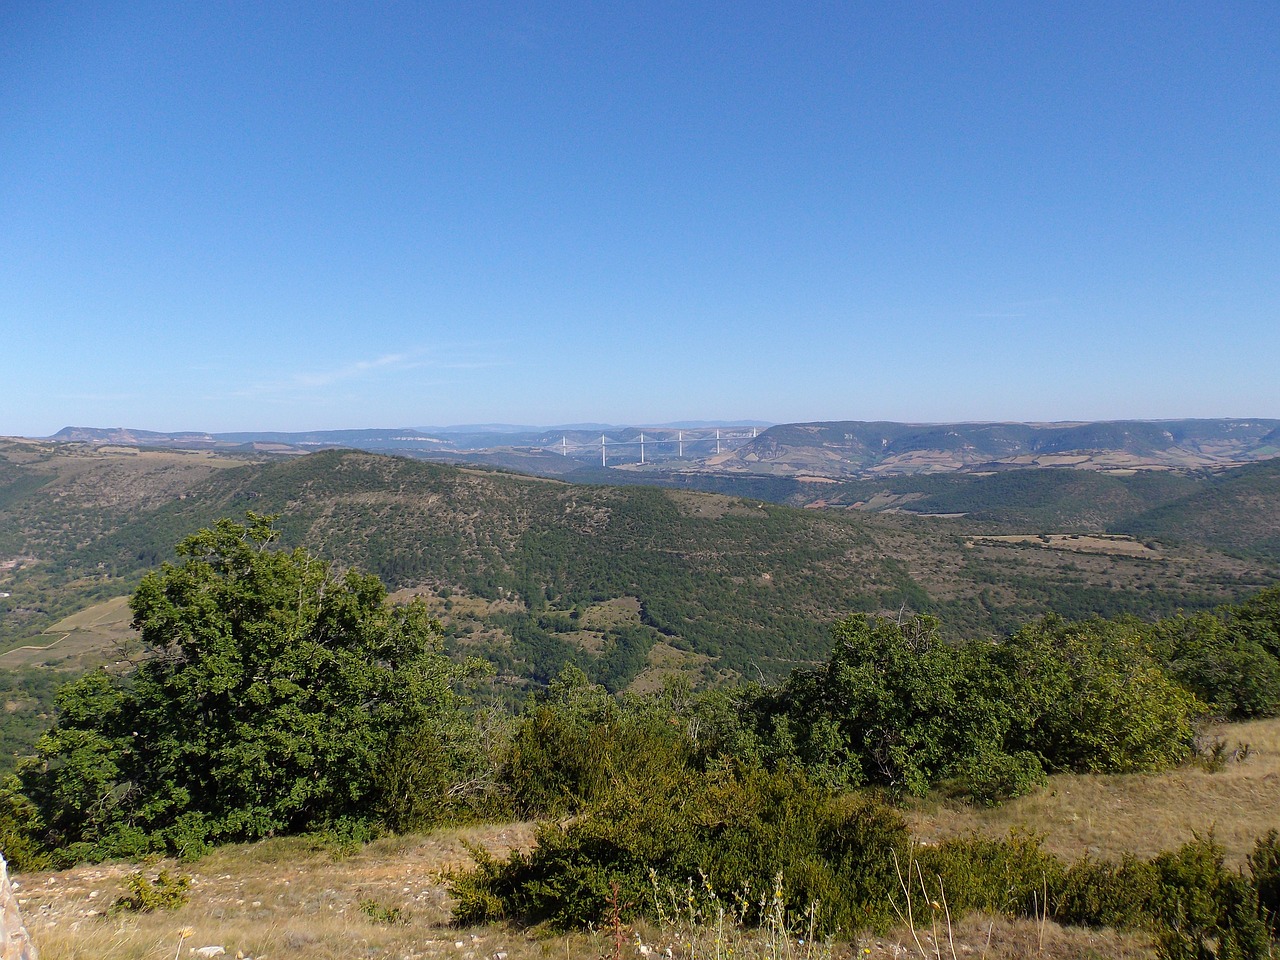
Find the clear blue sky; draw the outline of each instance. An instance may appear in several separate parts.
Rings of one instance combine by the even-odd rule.
[[[274,430],[468,423],[657,422],[691,418],[956,420],[1280,416],[1280,3],[1264,2],[750,3],[52,3],[0,0],[0,434],[47,435],[67,424],[157,429]]]

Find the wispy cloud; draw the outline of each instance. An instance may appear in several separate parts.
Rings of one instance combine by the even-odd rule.
[[[131,401],[139,399],[144,395],[136,392],[118,392],[116,393],[60,393],[55,395],[58,400],[92,403],[108,403],[120,401]]]
[[[293,386],[309,388],[316,388],[328,386],[341,382],[364,377],[379,371],[400,371],[425,365],[415,361],[407,354],[389,354],[370,360],[358,360],[340,367],[325,371],[295,373],[288,383]]]
[[[483,352],[452,346],[429,351],[424,349],[384,354],[373,358],[360,359],[326,369],[299,370],[247,385],[233,392],[232,396],[243,397],[309,394],[342,384],[353,386],[359,382],[374,383],[388,381],[414,370],[476,370],[510,365],[511,361],[504,357],[484,356]]]

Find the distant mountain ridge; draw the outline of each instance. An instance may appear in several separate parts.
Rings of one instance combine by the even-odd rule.
[[[120,427],[110,428],[67,426],[45,440],[53,441],[163,447],[260,450],[265,446],[283,447],[279,452],[312,452],[318,449],[346,448],[385,453],[429,454],[441,451],[472,452],[502,448],[546,449],[568,441],[580,455],[582,446],[590,447],[590,460],[597,460],[599,439],[605,435],[610,443],[630,443],[643,432],[674,435],[683,430],[713,431],[717,429],[747,431],[744,438],[771,425],[762,421],[731,420],[727,421],[691,421],[638,426],[587,423],[538,427],[501,424],[483,424],[431,427],[363,428],[288,432],[284,431],[244,431],[215,433],[200,431],[163,432]]]
[[[776,425],[737,449],[714,460],[714,466],[721,470],[784,475],[811,473],[826,476],[847,476],[1011,469],[1021,467],[1075,467],[1102,470],[1155,469],[1189,469],[1230,466],[1280,456],[1280,420],[1252,418],[1042,423],[978,423],[926,424],[850,421]]]
[[[1220,469],[1280,456],[1280,420],[1257,418],[1210,419],[920,424],[883,421],[834,421],[765,425],[753,421],[695,422],[638,427],[585,424],[545,427],[487,424],[450,427],[379,428],[293,432],[162,432],[120,428],[66,427],[49,439],[56,441],[294,455],[337,447],[428,459],[486,464],[535,474],[567,476],[579,470],[620,467],[652,474],[673,470],[736,475],[848,478],[1059,467],[1103,471]]]

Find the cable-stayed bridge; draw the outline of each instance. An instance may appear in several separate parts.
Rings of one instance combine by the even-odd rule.
[[[600,435],[598,440],[583,438],[580,433],[574,435],[562,434],[558,443],[544,443],[538,448],[544,451],[578,459],[599,457],[601,466],[635,463],[644,464],[659,459],[701,459],[735,449],[758,436],[758,427],[722,427],[691,430],[662,428],[638,429],[635,438]]]

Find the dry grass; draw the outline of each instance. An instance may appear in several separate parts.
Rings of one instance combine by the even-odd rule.
[[[972,537],[966,544],[971,547],[979,543],[986,544],[1031,545],[1053,550],[1153,559],[1160,559],[1163,555],[1135,538],[1119,535],[1087,534],[1037,534],[1033,535],[985,535]]]
[[[1052,921],[1017,920],[974,914],[954,922],[952,932],[948,934],[944,916],[935,928],[932,924],[917,928],[915,938],[907,927],[892,931],[885,937],[867,938],[855,946],[856,955],[864,960],[936,960],[940,957],[982,958],[986,960],[1021,960],[1034,957],[1052,960],[1154,960],[1156,952],[1151,935],[1060,926]]]
[[[679,649],[663,641],[659,641],[651,649],[647,658],[647,665],[632,681],[627,688],[628,692],[638,694],[654,694],[661,690],[668,679],[685,673],[695,683],[705,665],[712,663],[712,659],[705,655]]]
[[[580,619],[580,624],[583,629],[604,630],[633,625],[639,626],[642,622],[641,615],[642,606],[639,598],[627,596],[604,601],[592,605],[583,610]]]
[[[1071,860],[1084,855],[1117,859],[1126,851],[1146,858],[1212,830],[1232,862],[1239,863],[1252,848],[1254,839],[1272,829],[1280,829],[1280,718],[1209,728],[1205,735],[1226,739],[1229,751],[1248,743],[1247,758],[1229,762],[1217,773],[1198,767],[1186,767],[1156,775],[1126,775],[1054,776],[1042,790],[999,807],[987,809],[935,801],[921,805],[910,817],[917,835],[928,841],[975,832],[993,836],[1006,835],[1010,829],[1024,829],[1043,835],[1047,850]]]
[[[694,931],[678,925],[622,927],[620,942],[608,927],[567,936],[496,926],[463,930],[450,925],[444,873],[471,863],[462,841],[477,842],[497,855],[531,844],[533,828],[528,823],[441,831],[430,835],[385,839],[346,858],[300,838],[224,848],[194,865],[156,863],[141,868],[150,874],[163,867],[192,876],[191,902],[176,911],[110,915],[109,906],[124,890],[124,877],[137,867],[127,864],[85,866],[58,873],[33,874],[17,877],[24,919],[45,960],[165,960],[205,946],[223,946],[229,958],[241,954],[261,960],[343,960],[354,957],[469,960],[584,960],[657,958],[668,947],[673,960],[897,960],[920,955],[917,939],[932,958],[938,945],[946,957],[953,946],[958,955],[1003,960],[1031,955],[1068,960],[1107,957],[1145,959],[1153,956],[1147,937],[980,916],[957,919],[949,937],[945,926],[900,929],[852,943],[787,940],[767,931],[747,931],[705,923]],[[404,923],[377,922],[361,905],[370,901],[385,910],[400,910]]]
[[[156,864],[141,868],[151,874],[163,867],[192,876],[190,903],[176,911],[110,915],[109,907],[124,890],[124,877],[137,867],[127,864],[83,866],[65,872],[18,876],[21,910],[44,960],[136,960],[174,957],[182,928],[191,928],[194,934],[182,944],[182,952],[208,945],[224,946],[230,958],[238,954],[276,960],[325,960],[368,956],[421,957],[443,955],[472,960],[505,951],[514,960],[543,956],[538,944],[521,934],[507,936],[496,930],[460,931],[449,926],[444,874],[471,862],[462,841],[476,841],[497,855],[532,843],[531,824],[445,830],[428,835],[380,840],[347,857],[301,838],[222,848],[194,865]],[[379,923],[361,907],[364,900],[402,914],[403,924]]]

